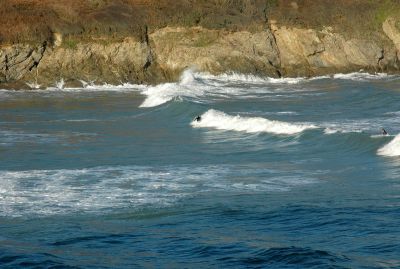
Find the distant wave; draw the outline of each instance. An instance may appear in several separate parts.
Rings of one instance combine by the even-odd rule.
[[[385,73],[377,73],[373,74],[365,72],[354,72],[352,73],[348,73],[344,74],[342,73],[334,74],[333,77],[335,79],[349,80],[358,81],[374,80],[387,78],[390,77],[395,77],[395,75],[389,75]]]
[[[250,133],[254,133],[263,132],[277,134],[296,134],[308,129],[316,128],[316,126],[308,124],[294,124],[280,121],[270,120],[265,118],[259,117],[252,117],[232,116],[216,110],[211,109],[204,113],[201,117],[201,122],[194,121],[190,124],[196,128],[213,128],[221,130],[240,131]]]
[[[384,146],[379,149],[377,153],[378,153],[378,155],[393,157],[396,156],[400,156],[400,134],[398,134],[393,140]]]
[[[99,92],[103,91],[110,92],[121,92],[138,91],[148,87],[145,85],[140,85],[128,83],[126,83],[118,85],[107,84],[107,83],[100,85],[91,84],[84,81],[81,81],[82,85],[82,87],[64,87],[64,82],[62,81],[58,81],[60,82],[57,82],[55,87],[49,87],[45,90],[35,90],[35,92],[46,92],[50,91],[55,92],[95,92],[99,91]]]
[[[249,74],[242,74],[233,72],[220,74],[221,75],[213,75],[208,73],[202,72],[204,73],[196,73],[197,77],[204,79],[224,81],[225,82],[237,82],[244,83],[242,82],[253,83],[258,83],[281,84],[297,84],[308,79],[304,77],[292,77],[282,78],[262,77]]]

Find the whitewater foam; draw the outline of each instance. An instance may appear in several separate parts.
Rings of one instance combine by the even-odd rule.
[[[242,74],[233,72],[225,73],[217,75],[213,75],[209,73],[203,72],[199,73],[195,73],[195,77],[206,80],[217,80],[223,82],[227,82],[231,83],[233,82],[240,83],[261,84],[259,83],[266,84],[266,83],[273,84],[297,84],[308,80],[304,77],[292,77],[282,78],[262,77],[254,75],[248,74]]]
[[[36,89],[36,90],[41,88],[41,85],[36,82],[27,82],[26,85],[32,89]]]
[[[296,170],[295,175],[292,170],[274,170],[264,167],[239,167],[227,165],[196,166],[168,166],[164,167],[130,166],[100,167],[77,169],[43,170],[13,171],[0,171],[2,182],[0,186],[0,216],[54,215],[74,213],[109,212],[117,208],[141,209],[145,207],[159,208],[171,206],[183,199],[201,192],[229,191],[236,192],[287,191],[296,186],[316,182],[315,174],[306,171]],[[238,169],[247,176],[238,178]],[[258,174],[267,175],[260,180]],[[283,172],[282,176],[275,175]]]
[[[150,86],[143,90],[142,89],[142,93],[148,97],[144,101],[140,106],[141,108],[150,107],[155,107],[170,101],[181,96],[192,97],[200,96],[204,94],[204,88],[196,87],[196,79],[193,71],[189,69],[184,71],[178,83],[167,83],[161,84],[154,86]]]
[[[32,90],[29,92],[39,92],[43,93],[50,92],[59,92],[63,93],[64,92],[68,93],[73,92],[79,92],[77,93],[84,92],[126,92],[139,91],[148,87],[145,85],[141,85],[126,83],[119,85],[115,85],[104,83],[106,84],[98,85],[86,83],[82,80],[81,82],[83,86],[81,87],[66,87],[63,85],[59,85],[55,87],[49,87],[45,89],[47,90]]]
[[[382,118],[362,119],[347,119],[337,120],[329,122],[324,122],[318,123],[319,127],[324,128],[324,134],[347,133],[361,133],[380,134],[381,129],[377,125],[378,122],[384,126],[394,126],[393,124],[389,124],[388,119]]]
[[[384,146],[377,150],[378,155],[387,156],[391,157],[400,156],[400,134],[398,134],[393,140]]]
[[[223,112],[211,109],[201,115],[201,121],[194,120],[191,125],[196,128],[214,128],[220,130],[238,131],[250,133],[259,133],[261,132],[277,134],[285,134],[290,135],[299,133],[304,131],[308,129],[317,128],[316,126],[309,124],[294,124],[280,121],[272,120],[260,117],[243,117],[238,115],[234,116],[229,115]]]
[[[183,72],[179,82],[175,83],[166,83],[153,86],[149,86],[142,90],[142,94],[147,97],[139,107],[152,107],[161,105],[172,100],[180,100],[184,98],[198,99],[206,96],[209,98],[202,98],[209,100],[213,98],[228,98],[232,97],[239,98],[255,98],[261,95],[296,91],[293,89],[282,89],[278,86],[296,84],[309,80],[301,77],[297,78],[280,78],[258,77],[253,75],[249,75],[233,73],[228,73],[217,75],[212,75],[208,73],[195,72],[189,68]]]
[[[348,73],[344,74],[342,73],[334,74],[333,77],[335,79],[349,80],[358,81],[362,81],[373,80],[382,79],[390,77],[391,76],[385,73],[377,73],[373,74],[364,72],[354,72],[352,73]]]

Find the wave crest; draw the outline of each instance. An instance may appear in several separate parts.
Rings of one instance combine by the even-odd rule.
[[[377,153],[379,154],[377,155],[387,156],[391,157],[400,156],[400,134],[398,134],[393,140],[384,146],[379,149]]]
[[[316,128],[316,126],[308,124],[293,124],[281,121],[271,120],[265,118],[259,117],[243,117],[238,115],[234,116],[229,115],[223,112],[211,109],[204,113],[201,117],[201,121],[194,121],[190,124],[196,128],[213,128],[221,130],[240,131],[251,133],[257,133],[261,132],[277,134],[296,134],[308,129]]]
[[[148,107],[155,107],[170,101],[177,97],[182,96],[196,96],[202,93],[198,93],[199,88],[193,87],[188,88],[193,85],[195,81],[195,77],[192,70],[187,70],[183,72],[183,73],[178,83],[167,83],[161,84],[154,86],[150,86],[141,92],[148,97],[144,101],[140,106],[141,108]]]

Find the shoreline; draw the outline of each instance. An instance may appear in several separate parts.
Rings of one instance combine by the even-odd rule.
[[[178,80],[174,81],[163,82],[156,84],[137,84],[133,82],[123,82],[119,84],[103,83],[98,84],[84,81],[82,80],[74,80],[74,84],[70,84],[62,79],[51,83],[50,86],[43,87],[40,85],[35,85],[29,82],[19,82],[24,87],[16,88],[5,88],[0,87],[0,91],[18,91],[35,92],[58,91],[65,91],[72,92],[75,90],[79,91],[83,90],[92,91],[108,91],[118,89],[124,90],[129,89],[133,89],[142,90],[148,88],[171,84],[176,85],[185,85],[189,79],[189,83],[194,80],[205,80],[209,79],[214,80],[225,80],[229,82],[267,84],[296,84],[325,79],[336,79],[360,81],[377,80],[384,79],[392,77],[396,77],[400,78],[400,73],[373,73],[360,70],[358,72],[338,73],[308,77],[282,77],[278,78],[266,76],[262,76],[250,74],[245,74],[233,72],[222,73],[217,75],[214,75],[208,72],[199,72],[192,69],[188,69],[183,71]],[[190,76],[188,78],[184,76]]]

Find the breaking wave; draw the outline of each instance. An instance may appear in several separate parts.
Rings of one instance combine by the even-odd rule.
[[[399,134],[390,142],[384,146],[379,149],[377,153],[379,154],[377,155],[387,156],[391,157],[400,156],[400,134]]]
[[[181,77],[180,82],[176,83],[166,83],[148,87],[141,92],[148,97],[144,101],[139,107],[151,107],[158,106],[167,102],[177,97],[181,96],[185,96],[194,97],[198,95],[203,95],[204,90],[197,87],[193,87],[195,83],[195,78],[194,73],[190,70],[186,70]]]
[[[188,98],[200,98],[206,96],[211,97],[231,97],[229,96],[248,98],[254,97],[258,94],[273,93],[272,89],[267,87],[260,89],[260,86],[276,85],[274,86],[297,84],[308,80],[305,78],[273,78],[233,73],[229,73],[217,75],[212,75],[208,73],[201,73],[188,69],[182,75],[179,82],[175,83],[166,83],[147,87],[140,92],[147,97],[139,107],[153,107],[161,105],[172,100],[179,99],[183,97]],[[252,85],[256,86],[258,88],[252,88]],[[248,85],[245,87],[242,85]]]
[[[280,121],[270,120],[265,118],[259,117],[243,117],[238,115],[234,116],[229,115],[223,112],[211,109],[204,113],[201,117],[201,121],[194,121],[190,124],[196,128],[213,128],[221,130],[240,131],[250,133],[257,133],[261,132],[277,134],[285,134],[290,135],[299,133],[309,129],[317,128],[316,126],[309,124],[294,124]]]

